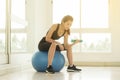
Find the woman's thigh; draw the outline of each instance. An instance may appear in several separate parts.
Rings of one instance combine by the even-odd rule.
[[[38,47],[39,50],[42,51],[48,51],[52,43],[44,42],[42,43],[40,43]],[[57,45],[56,44],[56,49],[57,51],[61,51],[59,46]]]

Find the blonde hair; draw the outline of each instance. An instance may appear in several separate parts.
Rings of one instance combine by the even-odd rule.
[[[65,15],[67,16],[64,16],[61,22],[61,24],[66,22],[70,20],[71,21],[73,21],[73,17],[69,15]],[[71,29],[67,30],[67,32],[70,36],[70,30]]]
[[[71,21],[73,21],[73,17],[69,15],[67,15],[63,17],[61,21],[61,23],[64,23],[70,20]]]

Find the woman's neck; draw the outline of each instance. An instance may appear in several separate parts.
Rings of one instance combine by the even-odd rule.
[[[65,29],[64,30],[64,25],[62,24],[60,24],[60,31],[64,31]]]
[[[58,33],[59,36],[63,35],[64,31],[64,27],[61,23],[59,26]]]

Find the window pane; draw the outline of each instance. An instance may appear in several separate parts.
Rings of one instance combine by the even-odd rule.
[[[27,43],[26,39],[27,41],[26,33],[12,33],[11,36],[11,49],[12,47],[11,51],[14,52],[15,52],[18,51],[16,52],[21,51],[26,52],[27,48]]]
[[[60,23],[62,18],[64,17],[62,16],[69,15],[73,16],[74,20],[72,27],[77,28],[75,27],[80,27],[80,0],[53,0],[53,23]]]
[[[5,12],[6,8],[6,0],[0,0],[0,29],[1,29],[5,28],[5,24],[6,14],[6,10]]]
[[[81,27],[84,28],[108,28],[108,0],[82,0],[81,4],[82,2],[81,15]]]
[[[83,41],[82,44],[82,52],[111,52],[111,34],[109,33],[83,33],[82,36]]]
[[[0,30],[2,30],[3,30],[3,32],[1,31],[0,34],[0,53],[1,51],[4,52],[5,50],[5,34],[4,33],[5,29],[6,15],[6,0],[0,0]]]
[[[15,28],[25,28],[25,25],[27,25],[27,22],[25,20],[25,0],[12,0],[12,9],[11,10],[12,14],[11,19],[12,19],[11,23],[11,27],[12,29]]]
[[[0,34],[0,52],[4,52],[5,50],[5,34]]]

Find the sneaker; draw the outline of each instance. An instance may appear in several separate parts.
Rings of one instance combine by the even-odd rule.
[[[82,70],[75,67],[77,66],[73,65],[72,67],[68,66],[67,71],[70,72],[80,71]]]
[[[51,73],[54,74],[56,72],[52,69],[54,68],[50,65],[51,66],[47,67],[46,71],[47,73]]]

